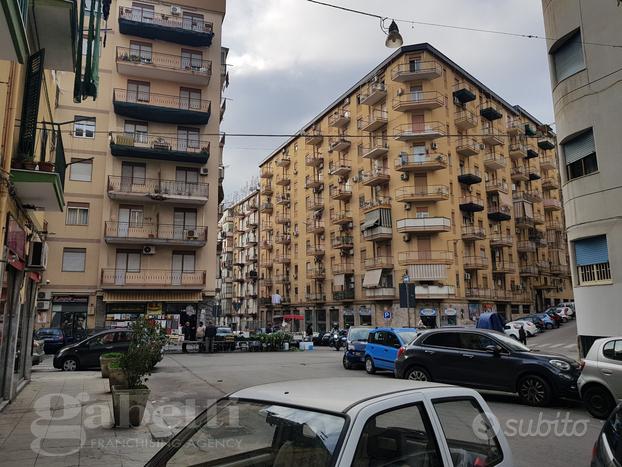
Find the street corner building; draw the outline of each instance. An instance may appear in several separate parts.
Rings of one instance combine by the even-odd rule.
[[[554,132],[519,106],[511,105],[428,43],[401,47],[353,86],[260,164],[260,205],[259,321],[279,323],[286,315],[299,327],[310,325],[319,332],[337,325],[414,325],[420,322],[429,326],[473,322],[481,312],[496,310],[509,319],[572,298]],[[399,288],[405,281],[410,289],[410,300],[399,302]]]
[[[70,91],[72,80],[61,78],[57,113],[63,121],[74,121],[64,138],[68,164],[65,192],[66,211],[48,216],[49,261],[38,305],[40,312],[39,326],[61,327],[69,337],[78,338],[94,330],[127,326],[140,315],[157,320],[168,333],[175,333],[185,321],[195,323],[210,316],[214,311],[216,287],[216,251],[218,207],[224,196],[222,185],[224,174],[219,128],[225,109],[222,98],[229,81],[226,64],[228,49],[221,47],[222,27],[225,11],[225,0],[183,0],[172,2],[120,0],[111,4],[104,47],[99,50],[99,93],[96,100],[76,105]]]

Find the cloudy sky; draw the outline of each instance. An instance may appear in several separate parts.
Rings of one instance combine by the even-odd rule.
[[[229,133],[290,134],[300,129],[327,105],[393,52],[384,46],[385,37],[379,27],[379,20],[333,9],[303,0],[229,0],[223,30],[223,45],[230,48],[229,58],[231,83],[225,95],[230,99],[221,129]],[[553,116],[545,41],[419,25],[399,24],[405,44],[429,42],[511,103],[521,105],[542,121],[553,122]],[[326,0],[331,3],[400,19],[530,34],[544,35],[541,0],[382,0]],[[228,137],[223,158],[228,167],[225,180],[227,198],[258,172],[258,163],[283,142],[277,138],[240,138]]]

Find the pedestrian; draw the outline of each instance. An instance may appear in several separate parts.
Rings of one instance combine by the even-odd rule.
[[[206,328],[205,329],[205,338],[207,346],[207,350],[210,354],[214,352],[214,343],[217,332],[217,329],[215,325],[210,321],[209,321]]]
[[[519,339],[522,344],[527,345],[527,335],[523,326],[521,325],[519,329]]]
[[[313,329],[311,323],[309,323],[306,329],[306,336],[308,337],[312,337],[313,335]]]
[[[206,329],[203,322],[199,322],[199,326],[197,327],[196,334],[196,338],[198,342],[199,340],[199,352],[205,352],[205,333]]]
[[[187,320],[182,327],[182,332],[184,339],[183,338],[182,348],[182,352],[184,353],[188,353],[187,348],[187,341],[191,340],[191,329],[190,324]]]

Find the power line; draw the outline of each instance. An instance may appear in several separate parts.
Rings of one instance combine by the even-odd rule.
[[[392,18],[394,21],[408,24],[412,26],[419,25],[443,28],[485,33],[532,39],[546,40],[551,41],[556,41],[557,39],[547,37],[534,34],[516,33],[505,31],[494,30],[437,23],[411,20],[405,19]],[[306,0],[309,2],[332,8],[366,16],[374,17],[382,20],[390,18],[389,17],[363,11],[323,2],[316,0]],[[611,44],[594,42],[582,41],[581,43],[585,45],[590,45],[617,48],[622,48],[622,44]]]

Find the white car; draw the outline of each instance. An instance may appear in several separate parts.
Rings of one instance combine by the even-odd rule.
[[[505,437],[482,397],[474,390],[435,383],[385,379],[321,378],[267,384],[240,390],[220,400],[201,414],[173,438],[147,463],[147,467],[200,465],[219,466],[245,466],[304,467],[376,465],[448,466],[477,466],[492,465],[505,467],[513,465],[511,452]]]
[[[622,402],[622,336],[597,339],[591,346],[586,357],[582,360],[583,368],[578,383],[579,392],[590,414],[597,418],[607,418],[618,402]]]
[[[516,321],[510,322],[505,325],[511,325],[511,328],[515,330],[516,337],[518,340],[518,333],[521,326],[524,327],[527,337],[531,337],[535,336],[538,332],[538,330],[534,323],[527,321],[522,321],[518,320]],[[507,333],[507,331],[506,334],[511,335]]]
[[[561,317],[563,322],[566,322],[574,316],[574,311],[571,307],[565,306],[560,306],[555,310],[557,314]]]

